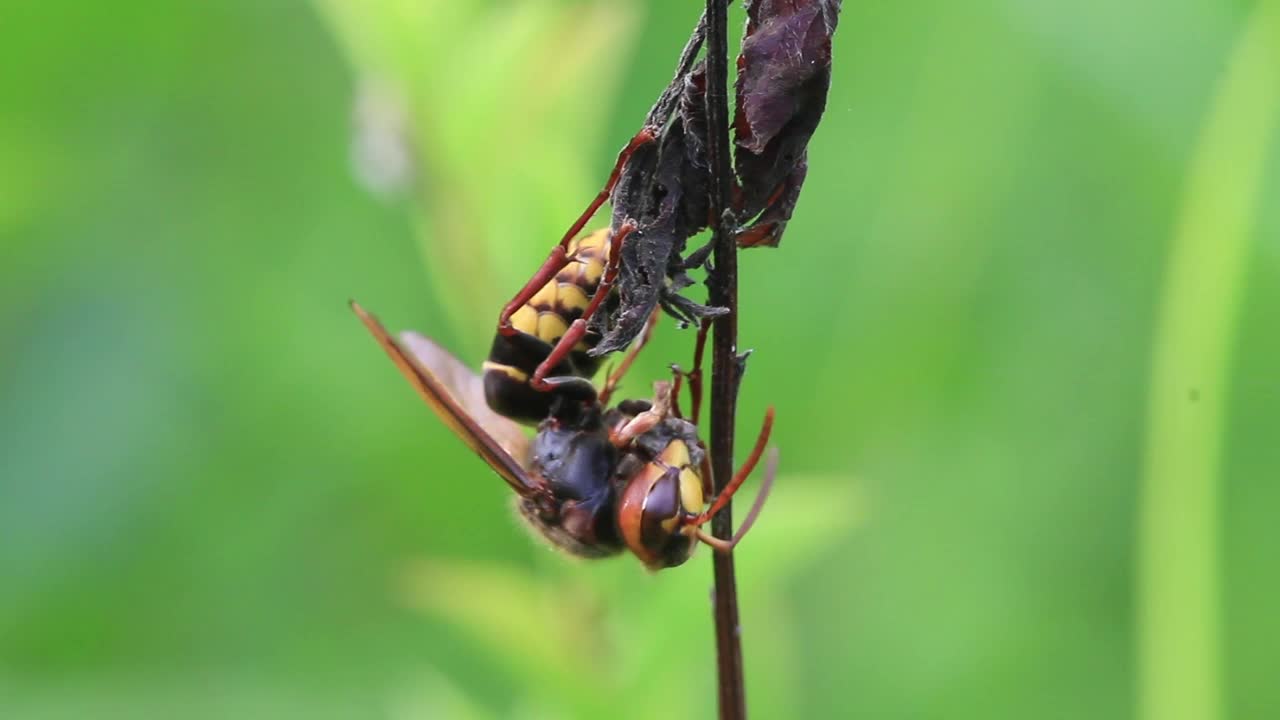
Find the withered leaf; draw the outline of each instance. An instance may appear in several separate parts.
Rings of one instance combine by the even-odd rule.
[[[705,23],[700,20],[679,62],[677,72],[646,118],[646,126],[654,131],[658,139],[638,149],[628,161],[611,196],[613,229],[616,233],[624,223],[633,222],[637,228],[624,243],[617,286],[620,300],[617,312],[607,317],[598,315],[592,329],[604,336],[591,353],[597,356],[625,348],[640,332],[649,316],[659,305],[686,322],[722,313],[722,309],[706,307],[684,298],[678,291],[691,284],[683,266],[682,256],[689,238],[708,225],[710,171],[706,153],[705,67],[695,59],[704,39]]]
[[[600,355],[625,348],[641,331],[649,316],[658,306],[687,323],[721,314],[727,310],[701,305],[679,294],[692,283],[686,271],[706,257],[695,252],[683,259],[689,238],[710,225],[712,177],[707,151],[708,136],[705,63],[696,60],[705,36],[705,19],[699,21],[679,61],[677,71],[647,116],[645,125],[657,139],[639,148],[625,165],[611,197],[613,231],[630,221],[637,227],[623,244],[618,283],[619,301],[615,311],[596,315],[591,329],[603,337],[591,354]],[[737,67],[733,212],[738,222],[751,221],[737,232],[741,247],[776,246],[797,203],[807,170],[807,146],[825,109],[831,70],[831,44],[841,0],[756,0],[747,2],[748,25]]]
[[[841,0],[756,0],[747,4],[748,25],[738,62],[739,74],[735,89],[737,107],[734,121],[735,143],[735,169],[741,189],[736,203],[741,218],[748,219],[760,215],[743,244],[776,246],[797,201],[807,168],[807,146],[824,112],[831,76],[831,44]]]
[[[595,328],[604,336],[591,353],[598,355],[622,349],[638,334],[655,307],[680,310],[677,315],[686,321],[721,312],[691,302],[679,295],[679,290],[689,285],[681,258],[689,237],[707,225],[709,174],[703,152],[701,159],[693,148],[701,140],[686,131],[685,117],[681,114],[672,119],[655,142],[641,148],[632,157],[623,172],[613,194],[613,226],[615,230],[626,222],[634,222],[637,228],[623,245],[618,286],[620,304],[608,327],[600,325]]]

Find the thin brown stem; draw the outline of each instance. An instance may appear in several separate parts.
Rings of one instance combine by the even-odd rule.
[[[710,305],[728,308],[729,312],[715,319],[713,326],[710,428],[710,448],[714,492],[720,493],[733,475],[734,423],[738,382],[737,335],[737,250],[731,227],[726,227],[726,212],[730,204],[731,174],[729,147],[727,78],[728,55],[727,38],[727,0],[707,0],[706,18],[707,72],[706,96],[708,129],[707,148],[712,174],[710,203],[713,221],[713,269],[708,278]],[[715,626],[719,687],[719,713],[721,720],[739,720],[747,717],[734,560],[732,553],[715,552],[713,557]],[[731,505],[726,505],[711,521],[712,536],[726,540],[732,537]]]

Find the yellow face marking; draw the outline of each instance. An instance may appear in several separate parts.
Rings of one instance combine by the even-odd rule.
[[[688,448],[683,441],[677,440],[673,440],[663,449],[658,458],[669,467],[675,467],[684,468],[690,464],[690,456]]]
[[[561,337],[567,332],[568,326],[564,319],[559,315],[553,312],[545,312],[538,315],[536,336],[540,339],[548,343],[553,343]]]
[[[509,365],[485,361],[482,365],[483,371],[495,371],[503,373],[517,382],[523,383],[527,381],[529,377],[528,373],[524,372],[517,368]]]
[[[512,326],[521,332],[530,335],[536,335],[538,322],[538,317],[537,312],[527,304],[520,307],[512,316],[511,320]]]
[[[681,472],[679,477],[681,501],[684,509],[688,512],[697,513],[701,511],[704,505],[704,498],[702,488],[702,481],[699,475],[690,467],[686,467]]]

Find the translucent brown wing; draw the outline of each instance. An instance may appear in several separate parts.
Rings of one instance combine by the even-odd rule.
[[[483,378],[431,339],[412,331],[404,331],[399,334],[400,345],[407,349],[420,366],[429,370],[445,387],[466,413],[510,455],[525,464],[530,456],[530,440],[520,425],[512,420],[493,411],[485,399]]]
[[[491,411],[485,403],[481,379],[439,345],[415,333],[405,333],[400,337],[404,347],[390,336],[377,318],[352,301],[350,306],[410,383],[445,424],[519,493],[526,495],[540,488],[539,484],[528,475],[525,466],[530,456],[530,442],[516,423]]]

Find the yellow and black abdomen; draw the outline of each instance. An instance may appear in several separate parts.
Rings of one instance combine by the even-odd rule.
[[[548,417],[567,394],[575,399],[586,394],[581,384],[565,386],[549,392],[537,391],[528,383],[539,364],[547,358],[555,344],[564,336],[572,322],[582,316],[601,281],[609,253],[609,230],[604,228],[576,239],[569,249],[575,259],[511,315],[511,324],[517,332],[509,336],[499,332],[495,336],[488,359],[484,364],[484,383],[487,402],[494,411],[521,422],[536,423]],[[600,340],[597,334],[588,332],[567,357],[547,374],[548,378],[572,376],[589,380],[599,368],[600,359],[587,354]]]

